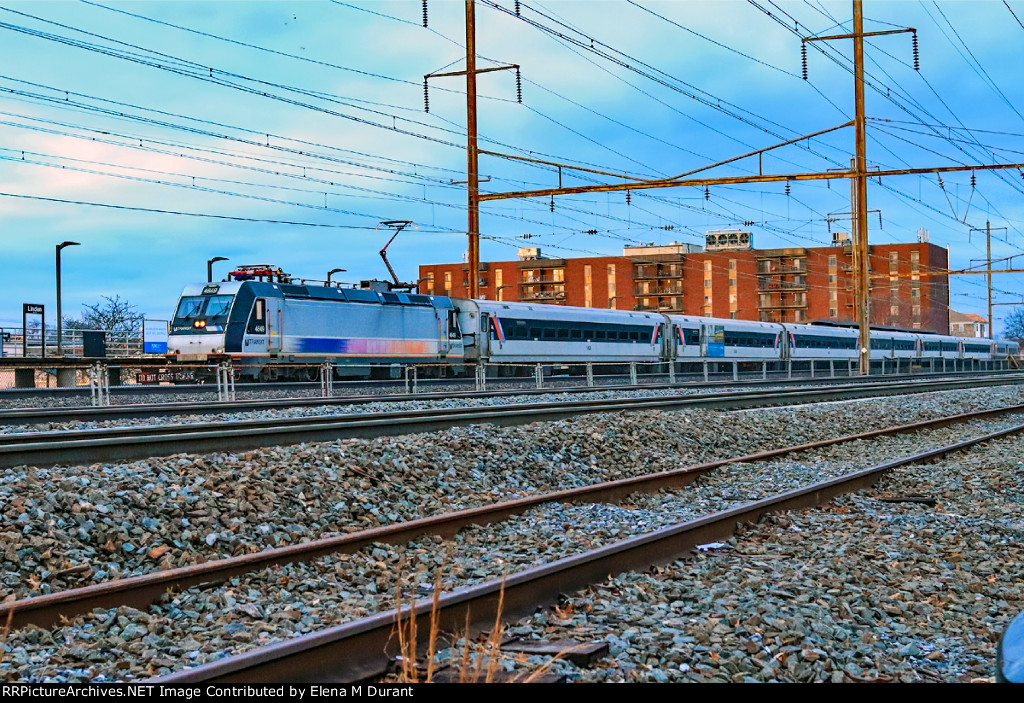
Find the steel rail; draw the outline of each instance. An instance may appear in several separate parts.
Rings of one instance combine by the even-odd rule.
[[[755,522],[767,513],[819,506],[839,495],[873,485],[886,471],[931,460],[987,442],[1024,432],[1024,424],[905,457],[686,522],[679,523],[577,555],[521,571],[507,577],[441,594],[435,604],[432,598],[421,599],[414,604],[238,654],[147,681],[171,685],[206,683],[354,682],[383,674],[392,658],[400,653],[394,631],[397,622],[415,617],[417,632],[431,632],[432,610],[436,609],[437,627],[447,640],[455,633],[468,636],[493,627],[497,615],[506,621],[529,615],[567,593],[607,580],[611,575],[668,563],[684,556],[701,544],[730,538],[741,524]]]
[[[217,582],[270,566],[309,561],[332,554],[351,553],[375,543],[403,544],[427,534],[448,537],[469,525],[497,522],[547,503],[558,502],[613,502],[637,492],[654,492],[662,489],[683,487],[708,472],[727,465],[763,461],[795,453],[884,436],[937,428],[969,421],[1024,412],[1024,404],[960,414],[766,451],[682,467],[674,470],[551,492],[360,531],[289,546],[116,580],[0,604],[0,622],[9,622],[14,629],[31,625],[47,627],[97,608],[113,608],[124,606],[143,609],[156,602],[169,590],[180,591],[190,587]]]
[[[667,410],[701,408],[723,410],[867,398],[893,394],[918,393],[1024,383],[1024,375],[1011,379],[969,379],[950,381],[916,381],[909,384],[856,384],[849,387],[739,392],[681,396],[568,401],[563,403],[544,403],[291,418],[259,419],[233,423],[196,423],[168,426],[152,425],[99,429],[0,434],[0,467],[30,465],[131,460],[183,452],[235,451],[306,442],[330,441],[343,438],[391,436],[435,431],[476,424],[511,425],[564,419],[576,415],[605,412]]]
[[[870,377],[850,376],[782,379],[724,380],[704,382],[646,383],[640,385],[616,384],[589,386],[551,386],[541,389],[507,389],[484,391],[427,392],[378,395],[361,394],[330,397],[298,397],[220,401],[145,403],[98,407],[86,406],[13,408],[0,410],[0,425],[11,425],[79,420],[86,421],[103,421],[133,418],[162,417],[184,414],[213,414],[312,406],[359,405],[380,402],[406,402],[410,401],[485,398],[506,396],[519,397],[565,393],[582,393],[730,387],[753,388],[767,386],[805,386],[809,387],[871,383],[896,383],[921,380],[942,380],[1024,376],[1020,371],[993,371],[961,374],[916,374],[886,377]],[[0,389],[0,399],[9,391]],[[278,388],[262,386],[262,390],[274,390]],[[206,392],[215,392],[215,388],[205,387]],[[532,383],[533,377],[522,379]],[[503,383],[508,379],[498,379]]]

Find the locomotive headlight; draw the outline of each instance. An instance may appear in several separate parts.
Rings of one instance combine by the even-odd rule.
[[[203,320],[197,320],[192,324],[196,328],[205,328],[207,323]]]

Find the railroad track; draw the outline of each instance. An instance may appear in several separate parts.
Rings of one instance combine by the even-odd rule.
[[[324,630],[227,657],[151,680],[158,684],[322,682],[354,682],[382,675],[393,657],[400,654],[394,633],[397,622],[416,620],[416,632],[430,632],[433,625],[442,633],[458,633],[468,637],[493,627],[497,616],[506,621],[528,615],[556,601],[560,595],[606,580],[608,575],[646,568],[678,559],[699,545],[729,538],[739,524],[756,521],[765,513],[799,509],[823,504],[837,496],[871,486],[885,473],[896,468],[929,461],[988,442],[1024,432],[1024,423],[1001,430],[914,454],[689,521],[682,522],[563,559],[524,570],[502,579],[466,587]],[[443,635],[440,647],[446,646],[447,638]]]
[[[969,374],[920,375],[883,377],[843,377],[726,381],[661,383],[646,383],[638,386],[618,384],[587,386],[548,386],[542,389],[505,389],[473,391],[365,394],[325,397],[299,397],[221,401],[142,403],[103,407],[72,406],[0,409],[0,425],[20,425],[52,422],[58,414],[60,421],[105,421],[186,415],[204,415],[263,410],[279,410],[285,407],[353,406],[381,402],[396,402],[503,397],[527,397],[557,393],[583,394],[596,392],[718,388],[801,387],[816,387],[887,383],[895,384],[919,381],[938,381],[980,379],[1024,376],[1021,372],[984,372]],[[258,390],[277,390],[278,386],[261,385]],[[11,391],[3,390],[0,394],[1,399]]]
[[[498,522],[545,504],[575,502],[580,503],[615,502],[631,494],[681,487],[714,470],[730,464],[758,462],[800,452],[886,436],[929,430],[981,419],[990,419],[1024,412],[1024,404],[962,414],[680,468],[676,470],[554,492],[366,530],[277,549],[168,570],[0,604],[0,622],[9,622],[14,629],[30,625],[46,627],[99,608],[127,606],[142,610],[159,600],[166,592],[219,583],[245,573],[293,562],[308,562],[327,555],[352,553],[375,543],[404,544],[425,534],[449,536],[470,525]],[[777,506],[790,506],[790,501],[820,494],[822,500],[846,489],[844,482],[832,481],[816,485],[807,490],[785,493],[783,497],[751,504],[720,519],[703,518],[681,532],[684,544],[711,542],[734,527],[735,516],[746,518]],[[609,562],[602,556],[580,572],[602,578],[609,573]],[[663,548],[657,539],[637,552],[649,556],[660,554]],[[885,465],[890,468],[937,455],[934,451]],[[565,589],[579,577],[571,573],[552,582]],[[345,674],[345,679],[363,677],[362,664]],[[371,668],[380,666],[383,647],[378,647]],[[378,629],[393,624],[393,615],[373,625]],[[345,634],[352,629],[347,625],[335,629]],[[877,475],[870,472],[857,472],[865,478]],[[1022,424],[1009,431],[1024,431]]]
[[[898,394],[934,392],[1024,383],[1024,374],[1010,378],[1002,377],[905,381],[901,383],[863,383],[815,388],[779,389],[665,397],[631,397],[627,398],[407,411],[399,412],[248,420],[230,423],[196,423],[167,426],[152,425],[99,429],[0,434],[0,467],[27,465],[122,461],[183,452],[228,451],[357,437],[376,437],[427,432],[474,424],[512,425],[557,420],[584,414],[624,411],[630,412],[703,408],[724,410],[846,400]]]

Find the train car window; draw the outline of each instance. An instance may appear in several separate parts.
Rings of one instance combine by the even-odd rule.
[[[604,330],[598,329],[594,331],[594,339],[600,341],[604,341],[606,338],[606,334]]]
[[[449,340],[455,340],[462,339],[462,329],[459,328],[459,314],[454,310],[449,310]]]
[[[557,337],[560,339],[565,339],[569,338],[569,334],[570,330],[563,328],[557,329]]]
[[[583,331],[578,328],[573,328],[570,332],[571,339],[579,340],[583,338]]]
[[[251,334],[265,334],[267,330],[265,318],[266,300],[261,298],[255,301],[247,326],[247,332]]]
[[[226,317],[230,308],[231,304],[233,300],[233,296],[214,296],[207,299],[207,303],[204,312],[206,316],[211,318],[222,317]]]
[[[548,339],[554,339],[556,335],[556,331],[552,328],[548,327],[543,329],[543,338]]]
[[[201,297],[196,296],[192,297],[183,297],[180,302],[177,310],[175,314],[175,318],[193,318],[198,317],[205,299]]]

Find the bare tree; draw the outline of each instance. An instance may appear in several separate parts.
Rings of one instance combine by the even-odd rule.
[[[1015,307],[1005,319],[1002,336],[1006,338],[1017,340],[1024,340],[1024,307]]]
[[[113,299],[109,296],[103,296],[104,300],[95,304],[82,306],[86,309],[78,319],[66,318],[63,323],[66,329],[84,329],[130,331],[139,329],[144,318],[144,314],[126,300],[122,300],[116,293]]]

